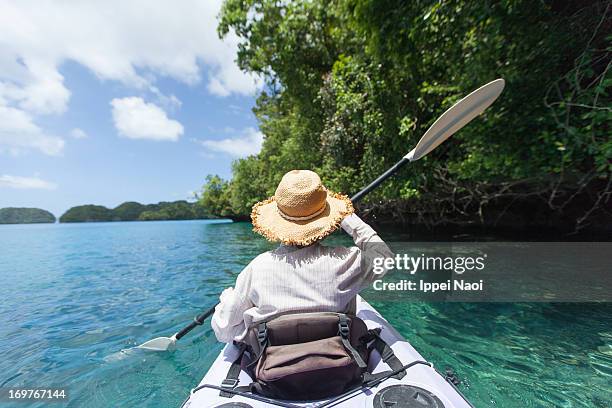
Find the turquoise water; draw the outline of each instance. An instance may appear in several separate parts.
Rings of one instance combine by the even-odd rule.
[[[221,348],[209,327],[204,325],[182,339],[175,353],[153,353],[136,350],[120,352],[153,337],[170,335],[190,321],[194,315],[211,306],[220,290],[233,282],[237,273],[252,257],[271,246],[250,231],[250,225],[199,221],[103,223],[61,225],[26,225],[0,226],[0,383],[4,387],[67,387],[70,402],[53,406],[86,407],[115,407],[120,406],[167,407],[178,406],[191,388],[198,383]],[[440,368],[452,366],[464,382],[459,387],[477,407],[612,407],[612,304],[457,304],[393,303],[375,302],[376,306],[422,354]]]

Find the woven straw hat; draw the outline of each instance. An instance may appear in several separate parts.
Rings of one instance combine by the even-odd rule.
[[[350,199],[346,196],[328,191],[322,184],[319,176],[314,172],[307,170],[294,170],[285,174],[278,186],[273,197],[255,204],[253,207],[251,215],[254,231],[262,235],[270,241],[280,241],[285,244],[292,245],[307,246],[327,236],[338,228],[343,218],[354,211]]]

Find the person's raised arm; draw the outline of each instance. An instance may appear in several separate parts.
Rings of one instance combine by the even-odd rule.
[[[251,269],[249,264],[238,276],[236,281],[235,288],[228,288],[223,291],[220,296],[220,303],[216,306],[214,314],[211,321],[211,325],[219,342],[231,343],[235,337],[244,333],[246,329],[243,316],[244,312],[253,306],[248,296],[250,290],[251,280]]]
[[[387,269],[379,270],[374,270],[374,258],[393,258],[394,254],[387,245],[378,235],[374,229],[353,213],[343,219],[341,226],[344,231],[351,235],[355,244],[361,252],[360,261],[362,265],[362,287],[370,285],[375,279],[381,279],[387,271]]]

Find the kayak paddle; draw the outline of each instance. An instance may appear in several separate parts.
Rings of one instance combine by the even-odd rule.
[[[395,173],[404,165],[409,162],[418,160],[426,155],[480,114],[496,100],[503,90],[506,82],[501,78],[493,81],[477,89],[456,103],[437,119],[434,123],[425,133],[414,148],[389,169],[370,184],[351,198],[352,201],[359,200]]]
[[[195,317],[191,323],[175,334],[171,337],[159,337],[148,341],[138,346],[138,348],[155,351],[165,351],[173,348],[177,340],[178,340],[197,326],[203,324],[204,320],[213,314],[218,303],[200,315]]]
[[[357,202],[387,179],[397,172],[406,163],[418,160],[426,155],[480,114],[496,100],[504,89],[505,83],[504,79],[497,79],[474,91],[456,103],[437,119],[422,137],[414,148],[384,173],[366,187],[352,197],[350,201]],[[159,337],[148,341],[137,347],[139,348],[156,351],[164,351],[173,349],[176,342],[195,327],[203,324],[204,320],[214,313],[217,304],[197,317],[188,325],[171,337]]]

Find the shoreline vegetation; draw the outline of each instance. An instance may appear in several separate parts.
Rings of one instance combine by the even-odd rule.
[[[38,208],[8,207],[0,209],[0,224],[24,224],[47,223],[56,223],[56,217],[48,211]]]
[[[234,161],[229,181],[210,174],[198,199],[213,215],[247,221],[253,204],[271,195],[283,174],[292,169],[313,169],[332,191],[354,194],[403,157],[439,115],[472,90],[496,78],[506,79],[506,90],[487,112],[464,128],[431,155],[408,166],[367,197],[358,210],[372,221],[440,229],[450,226],[527,229],[532,228],[555,229],[567,234],[596,231],[610,234],[612,230],[612,139],[609,134],[612,122],[609,32],[609,15],[612,9],[607,1],[562,3],[520,0],[512,2],[389,2],[384,7],[365,0],[275,2],[266,0],[242,1],[226,0],[221,10],[218,31],[221,36],[236,32],[240,40],[238,63],[244,71],[261,76],[266,83],[253,109],[265,138],[260,153]]]
[[[252,205],[272,195],[283,174],[292,169],[310,169],[317,172],[330,190],[349,194],[357,192],[398,161],[443,112],[468,93],[495,78],[505,78],[507,88],[493,106],[428,156],[405,167],[358,205],[359,214],[370,222],[414,229],[446,230],[456,228],[560,231],[564,236],[581,233],[612,234],[612,139],[609,134],[612,123],[612,68],[609,30],[612,7],[607,1],[563,2],[504,1],[493,4],[478,2],[409,2],[394,0],[382,7],[368,0],[342,0],[331,3],[321,0],[287,2],[225,0],[219,18],[218,34],[237,33],[240,43],[237,62],[243,70],[266,80],[253,110],[264,138],[260,153],[233,161],[230,180],[209,174],[195,203],[177,202],[145,205],[129,201],[114,209],[92,205],[73,207],[60,217],[60,222],[117,221],[217,218],[249,222]]]
[[[60,223],[99,222],[130,221],[182,220],[204,219],[219,218],[212,215],[203,207],[198,203],[194,203],[183,200],[171,202],[160,202],[156,204],[143,204],[133,201],[125,202],[112,209],[98,205],[82,205],[73,207],[66,211],[59,219]]]

